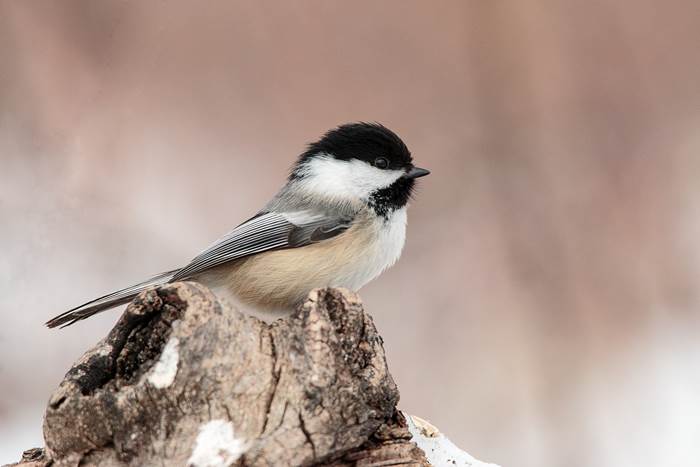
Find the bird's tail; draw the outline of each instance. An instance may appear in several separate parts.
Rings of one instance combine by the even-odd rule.
[[[147,288],[168,283],[178,270],[173,270],[159,274],[148,280],[98,298],[67,311],[49,320],[46,324],[49,328],[61,327],[65,327],[103,311],[131,301],[134,297]]]

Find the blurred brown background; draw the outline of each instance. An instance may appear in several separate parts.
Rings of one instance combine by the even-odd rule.
[[[242,219],[252,214],[275,192],[302,146],[336,124],[359,120],[381,121],[404,137],[418,163],[431,169],[411,208],[407,247],[399,264],[361,292],[382,333],[405,410],[428,419],[474,456],[506,466],[687,466],[700,464],[700,313],[700,156],[700,4],[695,0],[392,1],[188,2],[0,0],[0,462],[15,461],[22,449],[40,445],[43,405],[71,362],[106,333],[119,314],[116,310],[58,333],[41,325],[52,315],[95,296],[183,263]]]

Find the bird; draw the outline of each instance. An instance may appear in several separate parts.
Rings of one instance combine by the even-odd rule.
[[[183,267],[161,273],[147,280],[92,300],[50,319],[46,324],[49,328],[64,327],[103,311],[129,302],[146,289],[184,280],[198,282],[233,299],[239,304],[263,311],[292,310],[305,300],[310,290],[323,287],[341,287],[356,291],[394,264],[400,257],[406,238],[407,208],[418,178],[430,174],[429,170],[415,166],[409,149],[398,135],[380,123],[355,122],[341,125],[329,130],[318,140],[309,144],[295,162],[284,185],[260,211],[208,247]]]

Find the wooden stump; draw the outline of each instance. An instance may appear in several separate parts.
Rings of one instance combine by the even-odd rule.
[[[381,339],[370,316],[364,312],[358,295],[341,289],[313,290],[305,304],[291,316],[270,324],[222,306],[208,289],[196,283],[178,283],[143,292],[128,308],[108,336],[86,354],[72,367],[48,403],[44,423],[45,448],[26,451],[20,466],[116,466],[183,465],[202,466],[395,465],[416,466],[429,465],[421,450],[412,442],[404,416],[395,408],[400,395],[388,370]]]

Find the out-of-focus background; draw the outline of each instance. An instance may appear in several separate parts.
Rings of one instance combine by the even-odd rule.
[[[185,262],[263,204],[276,191],[303,145],[336,124],[358,120],[381,121],[404,137],[419,164],[431,169],[410,209],[408,239],[402,261],[361,292],[384,337],[391,370],[401,390],[401,408],[428,419],[475,457],[509,466],[696,466],[700,461],[700,3],[695,0],[408,1],[178,2],[0,0],[0,459],[0,463],[17,460],[22,449],[42,445],[40,426],[45,402],[71,363],[107,332],[120,313],[113,311],[57,333],[41,326],[46,319],[85,300]]]

